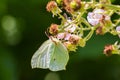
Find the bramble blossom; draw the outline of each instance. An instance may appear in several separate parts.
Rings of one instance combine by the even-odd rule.
[[[51,24],[51,26],[47,29],[46,34],[48,36],[49,40],[48,40],[40,47],[32,60],[32,63],[35,62],[35,64],[32,64],[32,67],[35,68],[41,68],[41,67],[45,69],[47,68],[54,71],[65,70],[66,65],[69,58],[68,53],[71,51],[76,51],[76,50],[78,46],[83,47],[85,47],[87,41],[91,38],[95,31],[97,33],[95,34],[103,35],[106,33],[110,33],[114,35],[118,34],[119,38],[120,36],[120,26],[116,26],[119,25],[120,23],[120,18],[118,19],[119,18],[115,19],[113,17],[111,21],[111,16],[118,14],[117,15],[117,16],[120,15],[120,5],[115,5],[111,3],[111,0],[91,0],[87,1],[77,0],[51,0],[47,5],[46,7],[47,11],[52,13],[54,17],[55,16],[57,17],[61,20],[61,24],[57,25],[58,24]],[[113,54],[119,54],[120,56],[120,45],[116,40],[115,44],[110,44],[105,46],[103,51],[106,56],[109,56]],[[62,56],[64,58],[61,62],[57,59],[62,59]],[[89,10],[94,10],[91,12],[89,12]],[[86,18],[86,12],[87,14],[87,21]],[[46,50],[42,50],[43,47]],[[58,52],[62,50],[64,51],[62,52]],[[37,64],[40,63],[43,62],[43,64]],[[49,59],[50,63],[46,63],[48,62]],[[60,57],[59,54],[59,53],[61,53]],[[65,58],[68,58],[67,61]],[[116,27],[116,31],[114,28]],[[63,64],[64,62],[64,65],[60,65]],[[53,44],[54,42],[56,44]],[[48,31],[49,29],[49,33]],[[52,41],[53,43],[51,43]],[[49,56],[48,54],[49,52]],[[52,58],[51,56],[52,54]],[[92,27],[93,26],[95,27]],[[40,51],[41,50],[43,51]],[[50,64],[51,63],[53,64]]]
[[[89,12],[87,18],[88,22],[92,25],[95,26],[101,22],[103,20],[110,20],[110,17],[104,14],[105,12],[105,10],[101,9],[96,9],[92,12]]]

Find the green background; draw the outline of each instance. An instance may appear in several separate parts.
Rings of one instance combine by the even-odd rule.
[[[0,80],[120,80],[120,57],[119,55],[115,55],[108,57],[106,57],[103,53],[104,45],[108,44],[112,44],[116,41],[120,41],[118,37],[119,36],[113,36],[109,34],[102,36],[94,34],[91,39],[87,42],[87,44],[84,48],[80,48],[74,53],[70,52],[70,59],[67,66],[66,71],[52,72],[48,70],[40,69],[31,69],[31,64],[30,66],[31,58],[34,53],[44,41],[48,39],[45,34],[45,30],[49,27],[51,23],[60,23],[60,19],[59,21],[56,17],[54,18],[53,18],[51,13],[47,12],[45,7],[48,1],[49,0],[0,0]],[[114,4],[119,4],[120,6],[120,0],[112,0]],[[115,15],[112,17],[115,18],[120,17]]]

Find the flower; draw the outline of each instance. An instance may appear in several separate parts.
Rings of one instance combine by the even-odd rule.
[[[76,30],[77,26],[76,24],[72,23],[72,20],[68,18],[64,25],[66,28],[64,29],[67,33],[68,32],[72,33]]]
[[[81,0],[72,0],[70,3],[70,7],[75,10],[78,10],[80,8],[81,4]]]
[[[71,36],[71,34],[66,32],[65,35],[64,41],[65,40],[69,40],[69,39]]]
[[[48,3],[46,7],[47,11],[50,12],[51,11],[57,7],[57,3],[55,1],[52,1],[48,2]]]
[[[51,24],[50,29],[49,27],[49,32],[54,35],[58,33],[58,25],[56,24]]]
[[[92,25],[94,26],[98,24],[104,20],[110,20],[110,17],[106,15],[105,16],[105,11],[102,9],[96,9],[92,12],[89,12],[87,18],[88,22]]]
[[[97,14],[90,12],[89,11],[87,18],[89,23],[94,26],[98,24],[100,19],[101,17],[102,19],[102,15],[101,14]]]
[[[108,56],[112,55],[113,47],[112,45],[106,45],[104,49],[104,53],[107,57]]]
[[[116,29],[117,32],[119,37],[120,37],[120,26],[117,26]]]
[[[64,29],[64,30],[71,33],[75,31],[77,26],[74,24],[69,25],[67,28]]]
[[[120,55],[120,43],[119,45],[117,40],[113,45],[106,45],[104,49],[104,54],[107,56],[109,56],[113,54],[117,54]]]
[[[120,26],[117,26],[116,29],[117,32],[120,32]]]
[[[67,12],[71,13],[79,9],[80,9],[81,5],[81,0],[63,0],[64,7]]]
[[[64,39],[65,35],[65,33],[60,33],[57,35],[57,39]]]
[[[102,25],[101,27],[100,25],[96,30],[96,34],[103,35],[104,34],[103,29]]]
[[[71,35],[69,39],[70,42],[75,45],[78,44],[78,43],[80,39],[80,37],[76,35]]]
[[[101,9],[96,9],[92,12],[101,14],[105,12],[105,10]]]
[[[60,33],[57,35],[57,39],[69,40],[69,39],[71,35],[70,33],[64,32],[65,33]]]
[[[56,16],[62,12],[62,10],[60,9],[55,1],[50,1],[50,3],[49,1],[46,7],[46,8],[48,12],[52,12],[53,13],[53,17]]]

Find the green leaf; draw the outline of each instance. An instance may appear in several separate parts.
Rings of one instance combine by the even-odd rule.
[[[51,70],[52,71],[66,70],[65,69],[65,68],[69,59],[68,51],[67,50],[65,46],[59,41],[57,41],[53,42],[53,41],[49,39],[50,40],[45,41],[37,51],[36,51],[31,60],[31,64],[32,68],[40,68],[47,69],[47,68]]]

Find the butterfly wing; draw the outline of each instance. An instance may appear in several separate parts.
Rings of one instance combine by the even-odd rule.
[[[51,56],[53,52],[55,47],[53,42],[49,39],[50,40],[45,41],[37,51],[36,51],[31,60],[31,64],[32,68],[45,68],[43,69],[49,68],[50,60],[51,60]]]
[[[54,53],[53,54],[51,58],[49,69],[53,71],[65,70],[65,68],[69,59],[69,58],[68,50],[66,48],[61,42],[57,42],[55,45]]]
[[[65,69],[65,68],[69,59],[69,57],[68,52],[66,48],[60,41],[54,42],[49,39],[50,40],[45,41],[37,51],[36,51],[31,60],[31,64],[32,68],[40,68],[47,69],[48,68],[52,71],[66,70]]]

